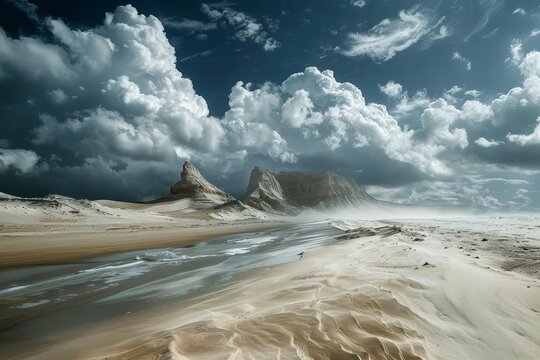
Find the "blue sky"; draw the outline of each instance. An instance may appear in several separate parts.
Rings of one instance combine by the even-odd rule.
[[[531,210],[539,206],[540,139],[540,6],[534,1],[466,0],[444,1],[244,1],[215,3],[194,1],[134,1],[129,4],[115,1],[41,1],[11,0],[0,3],[0,175],[1,191],[27,196],[60,193],[77,197],[141,200],[159,196],[176,180],[182,160],[190,159],[219,187],[241,196],[251,168],[256,165],[285,170],[329,169],[354,178],[378,198],[409,203],[466,204],[489,209]]]

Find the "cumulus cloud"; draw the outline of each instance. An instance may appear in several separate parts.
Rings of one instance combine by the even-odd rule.
[[[383,93],[390,97],[397,97],[401,95],[403,90],[402,85],[393,81],[389,81],[387,84],[383,85],[379,85],[379,90]]]
[[[221,22],[222,25],[231,27],[235,30],[234,38],[242,42],[251,41],[262,46],[265,51],[273,51],[282,45],[279,42],[271,36],[268,33],[263,24],[247,14],[233,9],[228,4],[218,3],[213,4],[202,4],[201,8],[202,12],[208,16],[213,22]]]
[[[306,125],[317,125],[323,122],[323,118],[322,114],[314,110],[314,105],[309,97],[309,93],[305,90],[301,89],[295,92],[282,106],[281,111],[281,116],[284,123],[293,128],[299,128]]]
[[[387,61],[394,57],[397,53],[405,50],[435,31],[441,24],[443,18],[435,19],[417,7],[411,8],[413,9],[400,11],[397,19],[390,19],[386,18],[366,32],[360,33],[348,33],[347,49],[341,51],[344,55],[352,57],[357,56],[367,56],[377,62]],[[437,40],[448,36],[448,28],[441,29],[436,37]]]
[[[21,91],[20,98],[25,99],[28,93],[41,101],[35,102],[36,120],[39,113],[39,122],[31,134],[33,145],[49,147],[62,158],[68,154],[77,161],[89,164],[98,164],[87,160],[99,157],[117,164],[132,164],[138,162],[168,163],[172,168],[179,161],[177,154],[187,155],[212,153],[222,146],[225,133],[220,121],[210,116],[206,101],[194,91],[192,83],[177,70],[175,50],[170,44],[160,21],[153,16],[140,15],[133,6],[119,6],[112,14],[108,12],[102,25],[84,30],[72,29],[61,20],[51,18],[47,21],[52,37],[50,43],[35,37],[10,38],[0,28],[0,66],[5,74],[4,82],[22,78],[29,85],[19,89],[14,86],[13,91]],[[61,162],[50,170],[60,172]],[[132,165],[129,169],[141,169]]]
[[[515,15],[519,15],[523,16],[527,14],[526,10],[522,8],[519,7],[515,9],[515,10],[511,13]]]
[[[452,126],[461,115],[460,110],[449,104],[443,99],[439,99],[431,104],[428,108],[423,111],[421,118],[423,128],[419,131],[417,136],[423,139],[427,139],[438,144],[444,144],[453,147],[464,148],[468,146],[467,131],[463,128],[452,128]]]
[[[540,51],[531,51],[525,55],[525,57],[521,60],[519,64],[519,68],[524,77],[529,78],[537,77],[536,78],[540,77]]]
[[[279,86],[268,84],[259,89],[251,89],[249,84],[238,83],[232,90],[229,103],[231,109],[225,114],[224,122],[226,127],[233,136],[237,150],[244,149],[248,151],[265,151],[274,158],[290,161],[304,154],[326,150],[335,153],[342,153],[349,156],[364,148],[376,149],[386,155],[388,159],[408,164],[427,174],[448,174],[451,170],[436,157],[448,147],[456,146],[462,148],[467,145],[466,132],[453,126],[455,119],[450,119],[445,123],[429,115],[429,110],[424,116],[424,125],[417,133],[423,132],[424,136],[418,136],[414,131],[403,129],[396,120],[387,111],[385,106],[374,103],[367,103],[360,89],[349,83],[336,81],[332,71],[308,67],[302,72],[292,75]],[[283,141],[272,138],[273,131],[277,132]]]
[[[490,105],[485,104],[475,100],[468,100],[463,103],[461,110],[461,114],[460,118],[468,122],[483,122],[492,119],[494,115]]]
[[[505,142],[492,140],[486,139],[485,137],[481,137],[475,140],[475,144],[476,144],[481,147],[486,148],[497,146],[502,144]]]
[[[68,65],[69,61],[68,53],[60,46],[47,44],[37,38],[29,37],[20,37],[17,39],[12,39],[8,37],[4,30],[0,27],[0,60],[3,76],[11,76],[18,75],[35,80],[39,79],[61,83],[67,81],[74,80],[76,75]]]
[[[293,163],[296,162],[296,156],[289,148],[287,143],[277,131],[273,129],[269,120],[277,118],[277,113],[280,107],[281,100],[270,84],[265,85],[261,89],[251,90],[251,85],[238,82],[233,88],[229,97],[229,104],[230,108],[226,113],[223,121],[230,134],[229,142],[235,151],[253,151],[265,154],[277,160]]]
[[[255,164],[291,169],[320,167],[322,163],[338,167],[345,172],[351,169],[364,170],[354,178],[371,183],[401,185],[406,181],[416,183],[409,193],[395,191],[411,201],[434,201],[438,190],[440,200],[489,206],[506,205],[494,193],[484,189],[486,182],[458,177],[462,173],[474,174],[483,169],[511,164],[513,168],[540,168],[536,154],[539,126],[536,121],[540,112],[540,53],[518,50],[515,65],[523,77],[523,83],[490,101],[478,92],[456,85],[444,91],[440,98],[431,98],[425,89],[410,95],[402,85],[392,81],[378,87],[388,97],[389,107],[368,101],[358,86],[338,79],[332,71],[309,67],[285,78],[283,82],[257,85],[237,81],[230,91],[228,109],[221,118],[211,116],[205,100],[194,91],[193,84],[177,70],[175,51],[167,39],[162,23],[156,17],[140,15],[133,6],[122,6],[106,16],[102,25],[82,30],[72,28],[61,20],[51,19],[46,22],[51,34],[47,41],[37,37],[10,38],[0,29],[0,67],[4,74],[0,80],[31,113],[28,146],[14,146],[20,150],[9,150],[9,144],[0,141],[2,173],[32,174],[44,163],[49,164],[40,178],[47,185],[69,188],[68,182],[84,177],[85,187],[107,180],[109,193],[94,185],[91,195],[120,197],[133,199],[159,194],[176,179],[179,161],[189,158],[199,163],[210,177],[245,175],[246,168]],[[226,8],[208,6],[207,13],[211,20],[229,26]],[[387,20],[381,28],[387,29],[407,20]],[[249,28],[245,29],[245,41],[254,41]],[[434,188],[422,185],[435,180]],[[6,119],[9,124],[16,125],[16,119]],[[74,186],[68,193],[81,191]],[[417,16],[414,11],[404,16]]]

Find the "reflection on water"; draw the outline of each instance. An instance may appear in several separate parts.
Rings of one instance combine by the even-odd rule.
[[[40,266],[0,271],[0,317],[1,323],[0,342],[7,341],[13,334],[44,331],[53,324],[59,327],[97,320],[131,311],[138,311],[148,307],[178,302],[200,294],[225,283],[240,273],[252,269],[298,260],[301,253],[333,243],[335,236],[341,231],[334,229],[327,221],[297,225],[270,231],[229,236],[180,248],[169,248],[130,252],[92,259],[74,264]]]

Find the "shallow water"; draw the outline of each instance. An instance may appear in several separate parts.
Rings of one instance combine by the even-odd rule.
[[[180,302],[209,291],[230,281],[243,272],[254,269],[298,260],[302,253],[335,243],[335,236],[341,232],[331,226],[329,222],[324,221],[298,225],[294,225],[275,230],[228,236],[183,247],[155,249],[129,252],[89,259],[71,264],[37,266],[0,271],[0,344],[27,338],[37,339],[52,332],[65,330],[78,325],[90,326],[92,322],[154,307]]]

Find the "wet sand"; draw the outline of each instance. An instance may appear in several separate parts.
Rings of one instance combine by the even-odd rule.
[[[4,227],[0,232],[0,267],[22,266],[65,263],[90,257],[134,250],[166,247],[181,246],[231,234],[263,230],[282,226],[282,224],[265,222],[253,223],[226,223],[214,221],[204,221],[186,224],[176,220],[169,224],[165,223],[120,225],[116,224],[96,224],[81,226],[70,225],[56,226],[39,225],[10,227]]]

